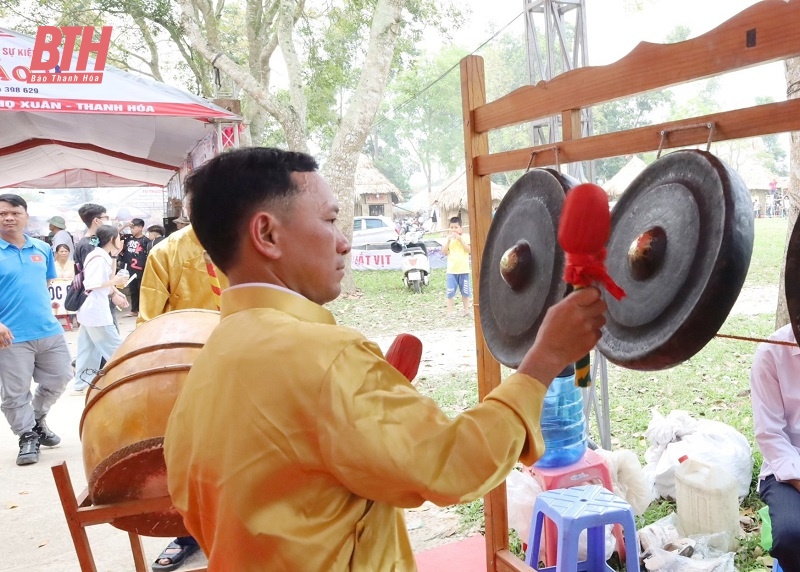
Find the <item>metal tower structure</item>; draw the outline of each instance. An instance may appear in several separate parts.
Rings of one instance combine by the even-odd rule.
[[[530,83],[535,84],[543,80],[549,80],[561,73],[588,65],[587,33],[585,0],[522,0],[526,24],[526,37]],[[555,144],[560,140],[561,130],[561,116],[554,116],[536,123],[532,127],[533,145]],[[570,164],[568,173],[580,180],[593,182],[594,176],[592,162]],[[591,109],[583,109],[581,116],[581,136],[589,136],[592,132],[592,122]]]

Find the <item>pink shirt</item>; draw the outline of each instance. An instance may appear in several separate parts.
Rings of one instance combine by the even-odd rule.
[[[753,411],[755,437],[764,459],[758,479],[773,475],[780,481],[800,478],[800,349],[795,342],[795,338],[791,325],[786,325],[771,335],[770,339],[795,343],[791,346],[762,343],[756,351],[751,371],[751,396]]]

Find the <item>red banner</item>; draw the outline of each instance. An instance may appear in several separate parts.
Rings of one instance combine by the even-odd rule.
[[[80,113],[125,115],[160,115],[194,117],[230,117],[227,112],[220,112],[198,104],[176,103],[147,103],[128,101],[83,100],[42,98],[30,98],[14,96],[10,97],[6,94],[0,92],[0,111],[30,111],[43,110],[49,112]],[[29,93],[35,94],[36,87],[31,87]]]

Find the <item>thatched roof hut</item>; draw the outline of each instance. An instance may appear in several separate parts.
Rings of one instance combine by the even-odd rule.
[[[393,216],[393,205],[400,201],[402,195],[395,185],[390,181],[375,167],[370,158],[363,154],[359,155],[354,184],[355,192],[355,207],[354,212],[355,216]]]
[[[445,222],[451,217],[456,216],[461,216],[463,223],[467,224],[468,201],[467,190],[466,171],[462,171],[449,179],[437,190],[432,191],[430,196],[437,202],[441,216],[442,221]],[[493,182],[490,185],[491,189],[492,203],[494,207],[498,206],[508,189]]]
[[[627,189],[630,184],[647,166],[645,162],[637,156],[635,154],[617,173],[602,186],[608,195],[613,198],[619,197]]]

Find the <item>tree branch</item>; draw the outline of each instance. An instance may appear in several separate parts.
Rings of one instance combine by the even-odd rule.
[[[281,126],[292,149],[304,151],[308,150],[306,138],[305,125],[301,125],[296,122],[296,117],[258,82],[253,75],[222,52],[217,34],[203,34],[196,19],[197,14],[193,0],[179,0],[182,12],[182,22],[187,36],[194,49],[209,62],[214,61],[214,66],[227,75],[251,97],[253,101],[265,109]]]
[[[299,123],[305,126],[307,115],[307,100],[304,92],[303,67],[299,59],[293,40],[293,30],[295,22],[296,4],[295,0],[282,0],[280,9],[278,13],[277,30],[277,38],[288,70],[290,100],[292,105],[291,111],[296,115]]]
[[[346,155],[357,158],[376,113],[386,85],[399,34],[402,10],[405,4],[405,0],[378,0],[374,13],[366,58],[355,93],[342,120],[332,145],[331,154],[342,152]]]
[[[160,62],[157,45],[151,33],[143,16],[138,14],[131,17],[139,29],[142,35],[144,41],[150,53],[151,58],[149,62],[142,58],[138,58],[148,64],[153,76],[157,81],[163,82],[163,78],[160,71]]]

